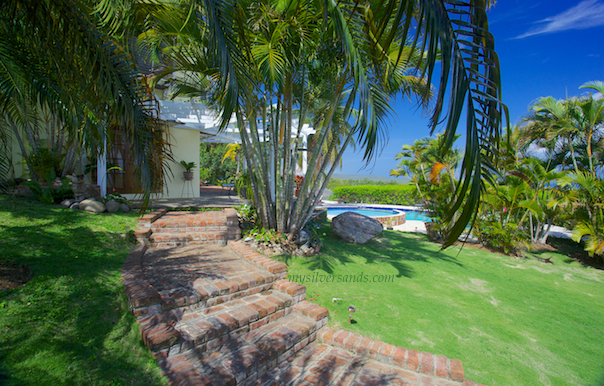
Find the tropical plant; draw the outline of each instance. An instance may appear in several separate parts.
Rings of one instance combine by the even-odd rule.
[[[438,134],[436,138],[425,138],[415,141],[413,145],[403,145],[402,150],[395,158],[400,161],[398,167],[391,171],[391,175],[409,177],[415,186],[414,199],[424,203],[428,215],[434,224],[429,225],[431,233],[435,239],[444,241],[449,233],[453,224],[448,218],[448,214],[455,203],[455,194],[458,182],[455,173],[461,158],[461,152],[457,149],[449,148],[447,152],[441,153],[442,145],[446,137]]]
[[[242,140],[241,148],[245,157],[260,218],[265,227],[288,233],[292,239],[309,219],[330,177],[353,138],[365,149],[365,159],[370,160],[384,140],[384,120],[390,112],[390,101],[395,95],[416,96],[425,103],[431,94],[430,83],[437,68],[442,70],[431,121],[434,130],[446,109],[447,117],[442,145],[445,150],[452,146],[462,110],[467,109],[467,142],[461,176],[447,220],[453,224],[447,243],[452,243],[473,217],[480,198],[483,180],[490,175],[490,159],[494,156],[492,145],[498,137],[503,117],[500,96],[499,66],[492,37],[489,33],[484,1],[457,0],[367,1],[360,2],[315,1],[302,3],[294,1],[194,2],[159,3],[148,13],[150,28],[143,35],[167,65],[165,74],[180,71],[179,92],[208,95],[220,111],[221,126],[225,127],[235,116]],[[316,132],[300,199],[293,201],[295,166],[298,162],[302,127],[310,122]],[[452,103],[445,108],[444,99],[449,89]]]
[[[551,207],[560,207],[564,210],[568,211],[572,211],[577,222],[573,229],[572,238],[576,243],[585,242],[585,249],[590,256],[599,255],[600,257],[604,256],[604,213],[603,209],[604,205],[604,180],[587,172],[581,172],[577,173],[572,173],[558,181],[561,186],[573,187],[568,193],[557,200],[550,203]]]
[[[130,146],[136,173],[144,191],[145,203],[154,187],[161,185],[166,164],[171,158],[166,146],[153,97],[144,77],[139,73],[131,56],[110,34],[104,23],[112,19],[102,19],[88,1],[49,0],[41,2],[36,0],[7,0],[0,4],[0,108],[0,139],[4,144],[15,138],[27,163],[37,158],[41,148],[63,156],[63,169],[57,175],[62,176],[71,168],[81,146],[93,155],[104,154],[115,130],[123,131]],[[28,168],[36,176],[36,166]],[[6,168],[0,166],[0,172],[6,174]],[[41,142],[46,135],[46,146]],[[6,175],[1,175],[0,180],[6,179]]]
[[[187,162],[183,160],[181,160],[180,164],[185,170],[185,172],[191,172],[196,166],[195,162]]]
[[[203,144],[202,142],[200,149],[200,170],[205,170],[205,180],[213,184],[217,184],[219,180],[222,180],[234,178],[237,174],[239,167],[236,154],[236,146],[232,146],[229,144]],[[234,156],[235,160],[232,159]]]

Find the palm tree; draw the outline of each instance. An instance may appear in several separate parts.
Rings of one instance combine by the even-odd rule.
[[[47,115],[54,126],[49,143],[54,143],[53,149],[59,149],[63,146],[81,146],[96,155],[105,151],[107,140],[115,130],[122,130],[131,146],[136,173],[140,179],[146,203],[153,188],[161,185],[165,164],[170,157],[157,116],[157,106],[144,78],[137,70],[131,55],[119,44],[107,34],[98,15],[87,1],[50,0],[41,2],[33,0],[7,0],[0,3],[0,116],[0,139],[7,141],[16,138],[26,159],[29,151],[35,155],[44,145],[40,143],[41,116]],[[0,169],[4,173],[0,178],[7,179],[6,170]]]
[[[431,123],[434,130],[446,110],[444,151],[452,146],[462,110],[467,109],[467,144],[461,170],[461,182],[456,186],[455,203],[448,217],[455,224],[446,243],[452,243],[474,216],[481,195],[482,177],[490,175],[489,161],[494,155],[494,144],[499,136],[504,108],[499,101],[500,91],[499,66],[485,11],[486,3],[464,0],[452,2],[441,0],[368,0],[360,2],[312,1],[303,3],[294,1],[220,2],[206,0],[177,3],[173,7],[162,4],[148,13],[153,28],[144,35],[158,47],[169,42],[170,48],[163,49],[169,72],[181,70],[188,74],[194,73],[212,82],[207,91],[220,110],[223,127],[235,116],[242,136],[242,150],[246,157],[260,216],[265,227],[286,231],[293,237],[308,220],[342,154],[353,138],[365,149],[364,158],[370,160],[385,139],[384,120],[391,112],[389,103],[395,93],[418,94],[423,101],[432,94],[429,86],[437,68],[441,70]],[[293,186],[292,165],[297,164],[300,127],[312,119],[321,130],[307,168],[312,174],[304,179],[302,199],[292,203]],[[315,98],[325,98],[327,108],[318,121],[309,108]],[[346,133],[333,123],[339,109],[352,129]],[[445,108],[444,97],[450,89],[452,103]],[[260,126],[267,134],[269,141],[263,141],[258,134]],[[319,163],[320,158],[330,160],[331,168]]]

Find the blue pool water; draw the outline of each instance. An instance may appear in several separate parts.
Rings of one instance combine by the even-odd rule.
[[[406,215],[406,220],[409,221],[419,221],[428,222],[431,220],[430,219],[427,215],[422,212],[416,211],[405,211]]]
[[[406,220],[411,221],[421,221],[426,222],[430,221],[429,217],[422,212],[418,211],[402,210],[391,210],[386,208],[382,209],[368,208],[347,208],[327,208],[327,216],[336,216],[340,214],[348,211],[357,213],[371,217],[379,217],[390,216],[398,214],[400,211],[404,211],[406,214]]]

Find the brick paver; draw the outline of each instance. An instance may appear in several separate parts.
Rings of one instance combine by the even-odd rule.
[[[306,287],[286,280],[286,266],[257,253],[242,242],[229,242],[228,246],[194,245],[165,249],[150,248],[154,244],[147,242],[133,251],[123,266],[122,280],[144,342],[154,354],[170,386],[215,385],[254,385],[258,386],[281,385],[475,385],[465,378],[461,361],[429,353],[410,350],[343,330],[327,328],[328,309],[305,300]],[[174,234],[174,228],[227,227],[233,225],[233,212],[173,212],[159,211],[144,216],[139,222],[141,238],[156,234]]]

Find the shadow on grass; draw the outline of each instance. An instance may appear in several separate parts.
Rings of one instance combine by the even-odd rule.
[[[352,257],[363,257],[368,264],[387,263],[397,270],[397,277],[403,277],[412,278],[413,270],[407,262],[412,261],[417,261],[429,263],[431,259],[440,259],[460,266],[464,266],[454,258],[445,253],[439,253],[439,245],[432,246],[429,242],[422,240],[423,236],[403,234],[395,231],[384,231],[379,237],[361,245],[347,243],[332,232],[328,222],[317,231],[322,235],[323,246],[319,255],[307,257],[304,265],[310,270],[316,270],[321,269],[329,274],[333,274],[334,268],[338,263],[343,265],[354,262]],[[279,260],[288,264],[291,256],[278,256]]]
[[[548,237],[547,244],[555,248],[557,252],[566,256],[566,258],[562,261],[567,264],[570,264],[574,262],[579,262],[584,267],[592,267],[597,269],[604,270],[604,261],[598,256],[590,257],[584,249],[584,245],[576,243],[574,241],[567,239],[552,237]]]
[[[131,246],[120,235],[120,226],[124,218],[95,216],[76,211],[62,210],[56,207],[20,201],[16,207],[9,202],[0,200],[0,262],[17,262],[31,267],[34,278],[21,288],[0,293],[0,383],[4,385],[77,384],[117,385],[128,384],[144,385],[165,384],[151,356],[142,345],[136,330],[119,277],[123,262]]]

